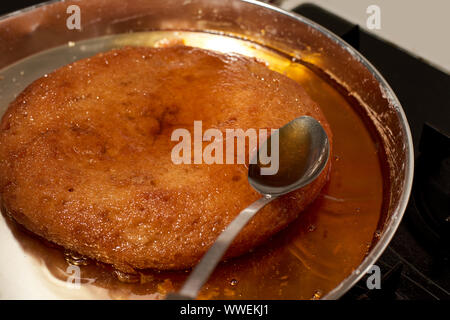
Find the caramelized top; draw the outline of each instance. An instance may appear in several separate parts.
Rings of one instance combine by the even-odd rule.
[[[194,120],[202,120],[203,129],[216,128],[224,132],[228,128],[278,128],[300,115],[309,115],[319,120],[332,140],[331,130],[321,111],[298,83],[285,76],[270,70],[255,59],[181,46],[165,48],[127,48],[96,55],[64,67],[34,82],[12,103],[2,120],[0,134],[0,189],[3,204],[16,220],[35,233],[70,250],[113,265],[120,270],[128,272],[143,268],[180,269],[194,265],[214,241],[223,228],[243,209],[260,196],[247,184],[247,167],[242,164],[185,164],[177,165],[171,162],[171,151],[176,142],[169,140],[174,129],[185,128],[192,133]],[[318,195],[327,178],[328,170],[324,170],[321,176],[311,185],[278,199],[262,210],[238,237],[228,253],[229,257],[244,253],[286,226]]]

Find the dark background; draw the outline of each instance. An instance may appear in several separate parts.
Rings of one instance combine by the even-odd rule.
[[[44,2],[46,1],[32,0],[12,0],[14,1],[8,0],[4,0],[0,5],[0,15],[6,14],[20,9],[40,3]]]

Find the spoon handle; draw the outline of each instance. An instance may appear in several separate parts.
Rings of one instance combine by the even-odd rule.
[[[249,206],[240,212],[238,216],[233,220],[219,236],[214,243],[193,270],[181,289],[178,294],[172,294],[168,295],[167,299],[195,299],[204,283],[205,283],[235,238],[239,233],[258,211],[277,197],[271,196],[264,196],[254,202]]]

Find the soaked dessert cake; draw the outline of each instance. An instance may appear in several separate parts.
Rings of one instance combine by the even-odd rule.
[[[171,151],[176,142],[171,141],[171,133],[178,128],[193,130],[194,121],[201,120],[204,128],[216,128],[222,131],[232,128],[277,128],[302,115],[313,116],[323,125],[333,145],[330,128],[320,108],[297,82],[268,68],[256,59],[177,45],[164,48],[129,47],[110,51],[65,66],[33,82],[10,105],[2,120],[0,130],[0,191],[2,205],[15,220],[31,231],[72,251],[112,265],[119,270],[126,272],[149,268],[164,270],[188,268],[196,264],[222,231],[237,214],[260,196],[247,182],[247,167],[242,164],[174,164],[171,160]],[[260,244],[292,222],[316,197],[328,179],[329,166],[313,183],[274,201],[259,212],[233,243],[225,258],[237,256]]]

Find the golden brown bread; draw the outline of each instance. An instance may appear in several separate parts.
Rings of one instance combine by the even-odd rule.
[[[189,267],[197,262],[228,223],[243,209],[260,196],[247,183],[246,165],[183,165],[173,165],[170,155],[175,142],[170,141],[172,131],[177,128],[192,129],[194,120],[203,120],[203,130],[214,127],[223,131],[227,128],[276,128],[301,115],[311,115],[321,122],[331,139],[330,128],[318,106],[311,100],[300,85],[285,76],[272,71],[254,59],[182,46],[165,48],[126,48],[115,50],[73,63],[35,81],[12,102],[0,124],[0,188],[2,204],[16,220],[30,230],[68,249],[113,265],[118,269],[127,272],[142,268],[177,269]],[[282,197],[261,210],[237,238],[226,257],[236,256],[259,244],[286,226],[317,196],[327,179],[328,168],[311,185]]]

